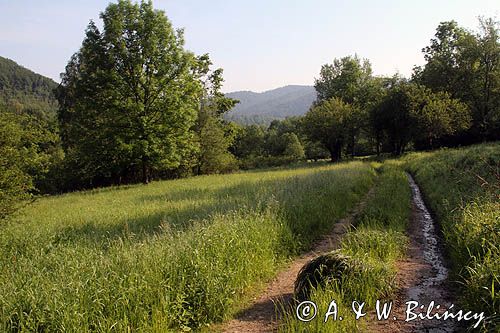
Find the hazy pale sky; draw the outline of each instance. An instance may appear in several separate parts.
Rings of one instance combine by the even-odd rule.
[[[307,0],[233,0],[153,0],[154,8],[163,9],[175,28],[185,28],[186,47],[197,54],[209,53],[215,65],[224,69],[224,91],[246,90],[263,91],[290,84],[313,84],[322,64],[329,62],[336,58],[355,53],[371,61],[375,75],[391,75],[397,72],[408,77],[414,65],[424,63],[421,49],[429,43],[439,22],[454,19],[462,26],[476,30],[478,25],[477,16],[500,16],[500,0],[440,0],[400,1],[382,0],[373,1]],[[90,19],[98,22],[100,13],[110,1],[102,0],[0,0],[0,55],[11,59],[28,68],[59,82],[59,77],[71,55],[78,50],[84,36],[84,31]]]

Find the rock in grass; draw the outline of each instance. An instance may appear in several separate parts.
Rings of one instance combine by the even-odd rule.
[[[344,255],[338,251],[334,251],[319,256],[302,267],[297,276],[294,289],[296,298],[300,301],[306,300],[310,296],[311,292],[319,286],[323,286],[330,283],[341,283],[343,275],[353,268],[354,262],[349,256]]]

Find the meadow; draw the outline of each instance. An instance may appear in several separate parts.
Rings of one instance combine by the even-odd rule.
[[[197,329],[225,319],[244,304],[246,299],[275,274],[277,269],[290,258],[307,249],[315,238],[324,232],[358,202],[373,184],[376,176],[374,169],[368,163],[353,162],[344,164],[307,166],[274,171],[259,171],[219,176],[206,176],[141,185],[96,190],[41,198],[18,213],[0,226],[0,331],[158,331]]]
[[[332,300],[337,300],[339,309],[349,308],[352,299],[366,300],[367,306],[373,306],[375,299],[391,300],[399,287],[395,282],[397,260],[405,257],[408,240],[407,228],[410,215],[410,191],[405,171],[414,176],[436,221],[445,247],[444,251],[453,272],[448,281],[448,288],[454,291],[456,303],[461,307],[485,313],[486,319],[476,331],[487,332],[497,332],[500,327],[500,264],[500,145],[495,143],[455,149],[447,149],[431,152],[411,153],[398,160],[387,160],[377,169],[380,174],[377,178],[374,193],[363,212],[356,218],[355,228],[344,236],[340,252],[362,263],[366,269],[348,272],[340,280],[316,289],[310,298],[325,312]],[[356,321],[349,311],[342,321],[329,320],[326,324],[320,319],[305,323],[298,320],[293,312],[288,312],[280,328],[280,332],[342,332],[367,331],[366,321]]]
[[[39,198],[0,225],[0,331],[139,332],[156,332],[190,330],[211,330],[213,323],[223,322],[250,303],[268,281],[292,259],[310,248],[314,240],[331,229],[332,225],[355,207],[372,187],[372,192],[350,231],[343,237],[340,252],[361,262],[363,269],[344,276],[342,282],[317,288],[310,298],[325,307],[334,298],[345,308],[352,299],[363,299],[371,308],[376,299],[390,299],[398,288],[394,279],[397,272],[396,261],[405,257],[408,240],[407,228],[411,209],[411,196],[406,171],[414,176],[441,230],[453,275],[451,279],[459,290],[459,304],[488,314],[483,330],[498,328],[499,280],[500,144],[488,144],[464,148],[422,153],[411,153],[400,159],[380,162],[312,163],[292,167],[155,182],[150,184],[106,188]],[[280,330],[284,332],[349,332],[367,329],[362,322],[348,316],[344,321],[301,323],[291,314],[284,318]]]

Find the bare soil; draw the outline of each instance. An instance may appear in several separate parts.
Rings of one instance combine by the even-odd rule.
[[[417,314],[421,312],[425,313],[431,301],[435,301],[435,306],[440,305],[440,310],[434,309],[431,313],[443,313],[452,303],[455,297],[449,288],[448,272],[443,255],[443,251],[437,228],[428,210],[425,206],[419,188],[409,174],[408,176],[412,192],[412,212],[407,232],[410,240],[406,258],[397,262],[397,272],[396,281],[399,287],[393,303],[390,319],[378,321],[374,319],[367,322],[367,332],[388,332],[447,333],[459,331],[465,329],[450,320],[446,321],[433,319],[417,319],[410,321],[406,321],[407,301],[416,301],[420,304],[413,312]],[[277,330],[280,313],[277,309],[290,307],[293,303],[294,282],[299,271],[305,264],[319,255],[339,248],[341,238],[349,229],[356,216],[365,207],[368,196],[372,195],[373,188],[348,216],[336,223],[333,227],[332,231],[316,243],[311,251],[296,259],[269,284],[261,295],[247,308],[241,312],[232,320],[222,327],[222,332],[272,332]],[[367,318],[376,318],[374,310],[368,314]],[[423,310],[420,305],[425,305]]]
[[[298,273],[303,266],[311,260],[322,254],[339,248],[341,238],[349,229],[357,214],[362,211],[366,204],[368,197],[373,193],[373,187],[361,202],[344,218],[335,223],[331,231],[314,244],[313,249],[291,262],[288,268],[278,273],[274,280],[269,283],[262,294],[247,308],[237,314],[236,318],[230,321],[222,328],[222,332],[272,332],[277,331],[280,313],[277,309],[288,308],[293,302],[294,284]]]
[[[424,309],[417,308],[411,311],[417,314],[421,312],[425,314],[431,301],[440,306],[439,310],[434,309],[431,313],[442,313],[453,303],[454,295],[449,289],[448,272],[443,255],[443,250],[436,226],[431,215],[425,205],[418,187],[409,174],[408,176],[412,192],[412,210],[410,222],[407,230],[410,240],[406,259],[397,262],[397,275],[396,279],[399,289],[393,302],[393,309],[390,320],[373,320],[368,323],[368,332],[426,332],[445,333],[459,331],[455,321],[450,320],[446,321],[440,320],[417,319],[406,322],[407,301],[417,301],[420,305],[424,305]],[[369,318],[376,318],[373,311]]]

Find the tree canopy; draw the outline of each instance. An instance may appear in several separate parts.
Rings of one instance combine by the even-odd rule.
[[[81,49],[72,57],[66,68],[58,94],[60,106],[59,115],[62,139],[69,158],[76,169],[81,171],[78,176],[91,181],[101,179],[115,180],[124,177],[135,177],[139,172],[143,182],[147,183],[152,172],[175,168],[181,164],[181,160],[195,150],[193,127],[197,117],[202,89],[200,80],[205,64],[185,49],[182,29],[175,31],[163,11],[154,10],[150,1],[134,4],[130,1],[121,0],[116,4],[110,4],[101,15],[104,25],[102,33],[92,21],[89,25]]]
[[[345,102],[336,96],[316,106],[312,107],[305,116],[303,124],[306,132],[312,140],[321,142],[330,153],[331,161],[337,161],[341,159],[342,150],[349,136],[349,131],[354,118],[356,114],[357,108]]]
[[[416,67],[413,80],[424,85],[435,91],[448,92],[452,98],[457,98],[468,105],[471,110],[472,118],[472,125],[466,139],[462,137],[461,141],[475,142],[489,139],[494,140],[500,139],[500,47],[499,22],[491,18],[487,19],[481,18],[479,21],[481,29],[477,32],[471,32],[461,27],[454,21],[443,22],[437,27],[435,37],[430,41],[430,45],[423,49],[426,64],[422,67]]]
[[[352,104],[362,104],[365,102],[364,95],[364,91],[368,85],[372,75],[372,70],[370,62],[366,59],[362,60],[356,55],[354,56],[348,56],[338,59],[334,59],[333,64],[326,64],[321,67],[320,76],[315,81],[315,88],[317,92],[317,104],[335,97],[340,98],[345,102]]]

